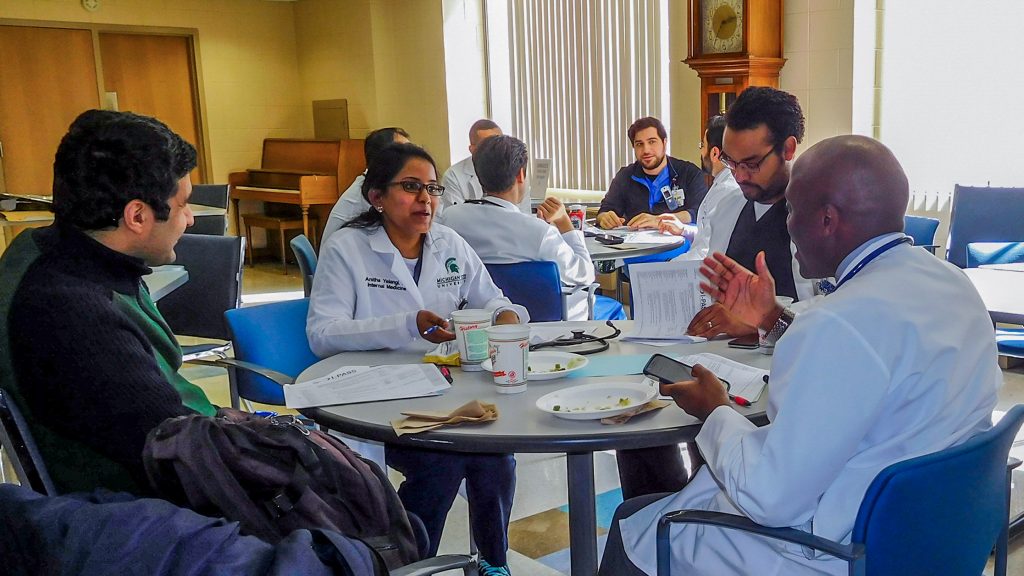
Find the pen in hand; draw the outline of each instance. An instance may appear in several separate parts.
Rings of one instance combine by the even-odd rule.
[[[435,325],[422,332],[422,336],[428,336],[433,333],[442,327],[439,325]],[[461,310],[465,308],[468,304],[468,298],[462,298],[459,303],[456,309]],[[444,320],[447,325],[450,325],[452,321],[452,317],[448,316]]]

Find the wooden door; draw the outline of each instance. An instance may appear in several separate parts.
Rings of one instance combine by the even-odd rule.
[[[190,38],[182,36],[100,33],[99,42],[105,93],[116,92],[119,110],[156,117],[197,148],[199,165],[192,175],[193,182],[203,182],[205,173],[203,148],[199,136],[199,128],[193,76],[193,57]]]
[[[0,143],[3,147],[2,170],[6,191],[13,193],[50,195],[52,191],[52,166],[56,148],[71,122],[83,111],[99,107],[97,76],[90,30],[9,26],[0,26]]]

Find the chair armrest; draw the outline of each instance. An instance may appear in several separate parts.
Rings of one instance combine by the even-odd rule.
[[[1020,459],[1010,456],[1012,457],[1008,457],[1007,464],[1007,472],[1017,468],[1021,466],[1022,462]]]
[[[390,576],[423,576],[435,574],[441,572],[460,568],[464,570],[466,574],[470,573],[467,569],[475,567],[475,562],[470,556],[464,555],[443,555],[422,560],[388,572]]]
[[[936,254],[936,251],[939,246],[940,245],[920,245],[917,247],[920,247],[927,250],[933,254],[933,255]]]
[[[841,544],[794,528],[773,528],[760,525],[746,517],[732,514],[699,510],[681,510],[665,514],[659,521],[657,532],[657,550],[659,567],[665,562],[666,568],[670,559],[669,546],[669,535],[670,525],[676,523],[692,523],[709,525],[739,530],[804,546],[821,551],[849,562],[861,562],[864,556],[864,544]]]
[[[250,362],[229,358],[221,358],[216,360],[203,360],[197,359],[189,361],[192,364],[199,364],[224,368],[238,368],[258,374],[269,379],[282,386],[292,385],[296,379],[283,373]]]

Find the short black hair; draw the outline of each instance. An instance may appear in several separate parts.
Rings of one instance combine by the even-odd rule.
[[[177,193],[178,181],[198,165],[195,148],[157,119],[128,112],[89,110],[77,116],[58,146],[53,166],[53,208],[56,220],[87,231],[117,226],[126,205],[133,200],[141,200],[152,208],[158,221],[166,221],[170,213],[169,199]]]
[[[368,203],[370,190],[377,189],[387,192],[388,186],[411,159],[416,158],[422,159],[428,162],[433,166],[436,174],[436,164],[430,154],[417,145],[409,143],[392,143],[379,151],[368,165],[366,175],[361,187],[361,194]],[[382,223],[382,216],[372,205],[368,210],[342,225],[342,228],[350,227],[359,228],[370,228],[378,226]]]
[[[517,174],[528,164],[528,154],[526,146],[521,140],[512,136],[501,135],[486,138],[477,147],[472,159],[475,171],[483,192],[487,194],[504,192],[514,184]]]
[[[367,167],[371,164],[375,156],[382,150],[388,146],[394,144],[395,133],[406,138],[410,139],[409,133],[399,127],[388,127],[375,130],[368,134],[364,142],[364,155]]]
[[[710,118],[707,123],[705,138],[706,138],[708,153],[713,148],[717,147],[721,152],[723,145],[723,140],[724,130],[726,126],[726,117],[721,115],[717,115]]]
[[[656,128],[658,136],[663,140],[667,139],[667,132],[663,124],[659,119],[652,117],[644,117],[637,120],[628,128],[627,133],[630,144],[634,142],[635,137],[637,133],[645,129],[653,127]]]
[[[488,130],[501,130],[499,126],[493,121],[489,119],[480,119],[473,123],[469,131],[469,137],[470,143],[475,145],[479,143],[479,139],[477,137],[477,132]]]
[[[751,86],[742,92],[729,108],[726,114],[727,127],[731,130],[752,130],[763,124],[768,127],[775,150],[780,150],[786,140],[792,135],[798,143],[802,141],[805,129],[805,119],[798,100],[794,95],[773,88],[761,86]]]

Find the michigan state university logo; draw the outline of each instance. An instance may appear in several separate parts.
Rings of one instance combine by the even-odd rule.
[[[459,273],[459,268],[457,262],[455,258],[448,258],[445,263],[446,270],[450,273],[455,273],[455,274]]]

